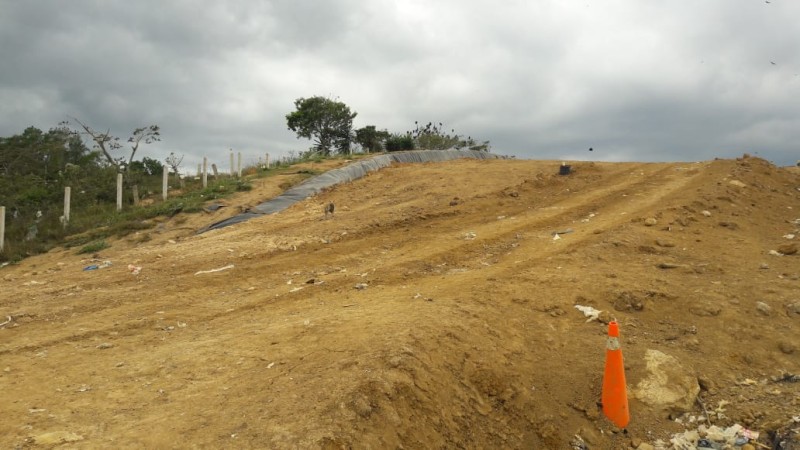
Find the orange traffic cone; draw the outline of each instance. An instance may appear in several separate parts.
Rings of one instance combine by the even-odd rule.
[[[619,342],[619,327],[617,322],[613,321],[609,323],[605,368],[603,380],[602,397],[602,405],[605,416],[615,424],[618,428],[625,428],[629,422],[629,411],[623,360]]]

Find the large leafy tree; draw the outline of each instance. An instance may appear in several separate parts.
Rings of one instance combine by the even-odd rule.
[[[22,134],[0,138],[0,176],[36,174],[46,180],[53,180],[64,169],[67,164],[79,165],[94,161],[96,154],[91,154],[78,137],[68,129],[63,127],[53,128],[46,133],[34,127],[28,127]]]
[[[352,122],[357,113],[351,111],[346,104],[332,99],[319,96],[308,98],[298,98],[294,103],[297,110],[286,115],[288,129],[297,133],[298,138],[314,139],[314,149],[325,155],[329,155],[335,151],[345,154],[349,152],[352,139]]]
[[[383,150],[384,143],[390,136],[389,132],[385,130],[379,132],[373,124],[359,129],[355,130],[355,140],[366,152],[378,152]]]

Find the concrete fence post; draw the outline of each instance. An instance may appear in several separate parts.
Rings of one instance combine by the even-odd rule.
[[[269,153],[266,153],[266,168],[269,169],[270,167],[270,158]]]
[[[207,157],[203,157],[202,170],[202,185],[204,189],[207,187],[207,180],[208,168]]]
[[[5,238],[4,233],[5,235],[5,218],[6,206],[0,206],[0,252],[3,252],[4,248]]]
[[[71,187],[67,186],[65,187],[64,204],[63,227],[66,228],[68,226],[70,219]]]
[[[238,152],[237,165],[237,175],[240,179],[242,175],[242,153],[240,152]]]
[[[162,196],[163,200],[167,200],[168,194],[168,181],[169,169],[167,165],[163,165],[162,186]]]
[[[123,175],[122,173],[118,173],[117,178],[117,198],[116,196],[117,204],[117,212],[121,211],[122,207],[122,200],[123,188],[122,190],[123,182]]]
[[[230,152],[230,173],[231,177],[235,176],[234,163],[234,154],[232,150]]]

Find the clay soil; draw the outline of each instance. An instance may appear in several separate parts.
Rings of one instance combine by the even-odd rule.
[[[756,158],[688,163],[573,163],[571,176],[558,176],[558,161],[497,160],[395,165],[324,192],[277,214],[197,235],[198,229],[281,192],[293,176],[254,180],[255,190],[226,200],[228,206],[214,213],[165,217],[152,229],[114,241],[93,260],[73,249],[61,249],[0,269],[0,321],[12,320],[0,329],[0,447],[139,448],[494,448],[567,449],[577,433],[594,449],[624,449],[684,430],[672,413],[630,398],[631,421],[626,431],[615,428],[599,410],[607,325],[587,319],[574,305],[593,306],[620,322],[629,389],[646,377],[644,353],[651,348],[675,357],[704,387],[690,414],[729,403],[719,425],[741,424],[767,434],[800,412],[800,383],[772,378],[800,371],[800,289],[800,255],[769,255],[800,229],[800,174]],[[113,266],[85,272],[85,266],[109,260]],[[335,216],[324,218],[323,204],[336,203]],[[128,264],[142,267],[138,276],[129,271]],[[554,239],[553,232],[573,230]]]

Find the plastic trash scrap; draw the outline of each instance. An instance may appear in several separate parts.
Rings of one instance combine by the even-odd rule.
[[[682,433],[678,433],[673,435],[670,440],[673,449],[687,450],[702,449],[715,449],[732,448],[731,446],[738,448],[752,441],[757,441],[760,434],[759,432],[747,429],[737,423],[727,428],[722,428],[715,425],[709,426],[701,425],[695,430],[689,430]]]
[[[585,317],[588,317],[586,323],[596,320],[598,320],[599,316],[602,311],[596,309],[590,306],[575,305],[575,308],[584,313]]]
[[[214,269],[198,271],[194,275],[204,274],[218,272],[234,268],[234,264],[231,264],[226,266]]]
[[[83,268],[83,271],[89,271],[101,269],[109,267],[112,265],[112,261],[106,260],[99,264],[95,264],[89,265]]]

